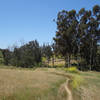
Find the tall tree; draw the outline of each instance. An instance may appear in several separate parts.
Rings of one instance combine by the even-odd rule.
[[[79,19],[80,25],[79,30],[79,34],[82,34],[80,38],[81,40],[81,53],[84,59],[86,59],[87,64],[91,65],[90,66],[90,71],[92,68],[93,65],[94,67],[96,60],[95,62],[96,58],[97,46],[97,41],[100,40],[100,36],[99,31],[100,33],[100,29],[99,24],[100,26],[99,20],[97,16],[100,15],[100,7],[96,5],[96,6],[93,7],[93,10],[89,11],[91,10],[87,11],[83,8],[79,11],[79,17],[80,21]]]
[[[64,10],[58,13],[57,20],[57,30],[55,38],[54,38],[57,49],[59,54],[62,54],[65,58],[66,61],[68,57],[68,66],[70,66],[70,58],[72,54],[75,56],[75,54],[79,56],[81,62],[81,58],[82,60],[83,58],[86,63],[86,65],[90,65],[90,70],[96,65],[96,61],[97,51],[97,45],[99,41],[100,43],[100,7],[99,5],[95,5],[92,10],[85,10],[83,7],[77,14],[75,10],[67,11]]]
[[[56,38],[55,36],[54,40],[58,48],[58,52],[64,56],[65,58],[66,63],[68,59],[68,68],[70,65],[70,58],[73,52],[77,46],[76,43],[76,32],[77,34],[76,30],[77,24],[78,23],[77,19],[77,15],[75,10],[72,10],[68,12],[69,11],[62,10],[64,11],[62,11],[58,13],[57,22],[57,27]]]

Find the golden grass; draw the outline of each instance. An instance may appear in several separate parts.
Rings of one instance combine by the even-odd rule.
[[[45,70],[37,69],[35,71],[27,70],[29,71],[25,70],[13,69],[14,70],[10,69],[0,69],[0,100],[37,100],[39,98],[40,98],[39,100],[55,100],[55,99],[57,95],[57,91],[60,86],[60,84],[62,84],[64,82],[65,78],[61,76],[59,76],[52,74],[48,73],[47,69],[45,72]]]
[[[66,95],[65,92],[65,91],[61,89],[59,93],[59,89],[62,83],[64,83],[67,78],[66,75],[71,76],[73,77],[71,82],[71,86],[73,87],[72,91],[74,100],[82,100],[80,99],[87,100],[99,100],[100,96],[99,94],[100,92],[100,73],[94,72],[80,72],[80,74],[72,73],[66,73],[64,69],[65,68],[38,68],[34,70],[29,69],[18,69],[14,68],[8,69],[10,68],[3,69],[5,68],[0,68],[0,100],[66,100],[67,93]],[[81,84],[82,83],[84,84]],[[59,97],[58,95],[59,94]]]
[[[100,72],[82,72],[81,75],[85,80],[84,82],[86,82],[81,86],[82,98],[82,99],[87,100],[100,100],[100,94],[99,96],[100,92]]]

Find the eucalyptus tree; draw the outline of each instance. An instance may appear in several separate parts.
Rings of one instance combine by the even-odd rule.
[[[86,63],[86,65],[90,65],[90,71],[92,68],[96,63],[97,49],[97,45],[99,41],[100,43],[100,7],[99,5],[95,5],[92,10],[85,10],[85,8],[80,9],[80,10],[77,14],[75,10],[67,11],[64,10],[58,13],[57,20],[57,27],[56,36],[54,38],[58,53],[61,54],[65,57],[66,63],[68,57],[68,66],[70,66],[70,58],[72,54],[76,55],[75,54],[80,56],[80,58],[84,59]]]
[[[58,49],[57,49],[59,53],[60,54],[65,57],[66,65],[67,63],[67,59],[68,61],[68,68],[70,65],[70,58],[73,53],[73,52],[77,46],[76,43],[76,32],[77,34],[76,30],[78,22],[77,19],[77,15],[75,10],[68,11],[62,10],[64,11],[59,12],[57,18],[57,28],[56,37],[55,35],[54,40],[56,44]]]
[[[100,32],[99,34],[100,30],[100,18],[99,20],[100,14],[100,6],[96,5],[97,6],[94,6],[92,10],[85,10],[84,8],[80,10],[79,15],[80,13],[80,22],[79,20],[80,24],[79,32],[82,36],[80,37],[81,41],[81,53],[83,57],[84,59],[85,57],[85,59],[88,65],[89,63],[90,67],[90,71],[93,65],[95,65],[96,60],[97,44],[98,40],[100,40]]]
[[[78,43],[78,50],[80,58],[84,58],[86,63],[87,63],[86,65],[88,65],[88,63],[89,56],[88,55],[90,54],[89,49],[89,45],[90,43],[88,37],[89,36],[88,31],[88,27],[89,19],[91,15],[91,11],[88,11],[83,8],[79,10],[81,11],[78,12],[78,22],[79,20],[78,27],[78,33],[77,37]],[[81,64],[81,69],[83,69],[82,66]]]

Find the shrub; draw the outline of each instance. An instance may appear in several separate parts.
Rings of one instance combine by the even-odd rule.
[[[75,75],[72,79],[71,86],[72,84],[72,87],[76,89],[77,88],[82,84],[84,80],[81,76],[77,75]]]
[[[46,57],[42,57],[42,62],[46,62]]]
[[[68,67],[70,68],[65,68],[66,73],[67,72],[74,73],[79,73],[79,70],[75,67]]]

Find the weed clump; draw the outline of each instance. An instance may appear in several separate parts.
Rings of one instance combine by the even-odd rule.
[[[72,78],[71,83],[72,88],[73,88],[77,89],[79,86],[80,88],[80,86],[84,81],[84,80],[80,75],[76,75]]]
[[[79,75],[79,70],[75,67],[68,67],[70,68],[65,68],[66,73],[67,72],[74,73],[78,73]]]

